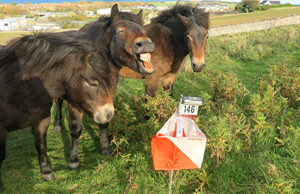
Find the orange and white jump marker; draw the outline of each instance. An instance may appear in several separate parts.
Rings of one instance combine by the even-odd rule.
[[[195,97],[185,97],[181,96],[181,98],[178,111],[175,112],[164,125],[153,137],[151,141],[151,148],[154,167],[157,170],[171,170],[170,184],[170,188],[169,193],[171,192],[173,170],[188,169],[195,169],[200,168],[203,160],[206,143],[207,140],[204,134],[198,127],[194,121],[190,116],[197,116],[198,112],[198,107],[203,104],[202,99]]]

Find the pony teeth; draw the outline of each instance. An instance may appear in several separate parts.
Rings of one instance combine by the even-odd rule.
[[[150,62],[151,60],[151,54],[149,53],[144,53],[140,54],[140,59],[143,61]]]

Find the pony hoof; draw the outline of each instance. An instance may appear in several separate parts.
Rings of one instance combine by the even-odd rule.
[[[55,125],[57,126],[54,126],[53,130],[56,131],[62,131],[64,129],[59,125]]]
[[[105,148],[107,149],[103,149],[101,152],[101,155],[106,156],[112,155],[111,154],[111,152],[109,148]]]
[[[54,173],[52,172],[47,173],[41,174],[42,179],[46,181],[54,180]]]
[[[79,162],[69,162],[68,164],[68,168],[71,170],[75,170],[79,169]]]

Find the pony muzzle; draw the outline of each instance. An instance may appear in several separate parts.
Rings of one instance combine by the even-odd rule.
[[[93,117],[94,121],[100,124],[108,123],[113,117],[114,115],[114,106],[111,104],[105,104],[105,105],[98,107],[93,115]]]
[[[149,74],[153,72],[154,71],[153,66],[151,60],[151,53],[154,52],[155,44],[148,38],[143,37],[139,37],[135,39],[133,47],[133,51],[135,55],[137,62],[139,66],[139,72],[142,74]]]
[[[191,57],[191,64],[194,72],[201,72],[205,67],[205,62],[204,57],[203,57],[199,59],[195,57]]]

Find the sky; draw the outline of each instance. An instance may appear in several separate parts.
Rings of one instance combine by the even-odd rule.
[[[0,0],[0,3],[9,3],[14,2],[19,4],[22,3],[30,2],[34,3],[47,2],[55,3],[66,2],[76,2],[81,0]],[[283,4],[288,3],[300,5],[300,0],[280,0],[282,5]],[[222,1],[235,2],[239,2],[242,0],[220,0]],[[135,1],[133,0],[116,0],[119,1]],[[161,1],[159,0],[145,0],[147,1]],[[111,0],[115,2],[117,1],[115,0]],[[104,1],[108,1],[110,0],[106,0]],[[145,1],[144,0],[140,0],[143,1]],[[87,1],[89,0],[85,0]],[[96,0],[92,0],[94,1]]]

